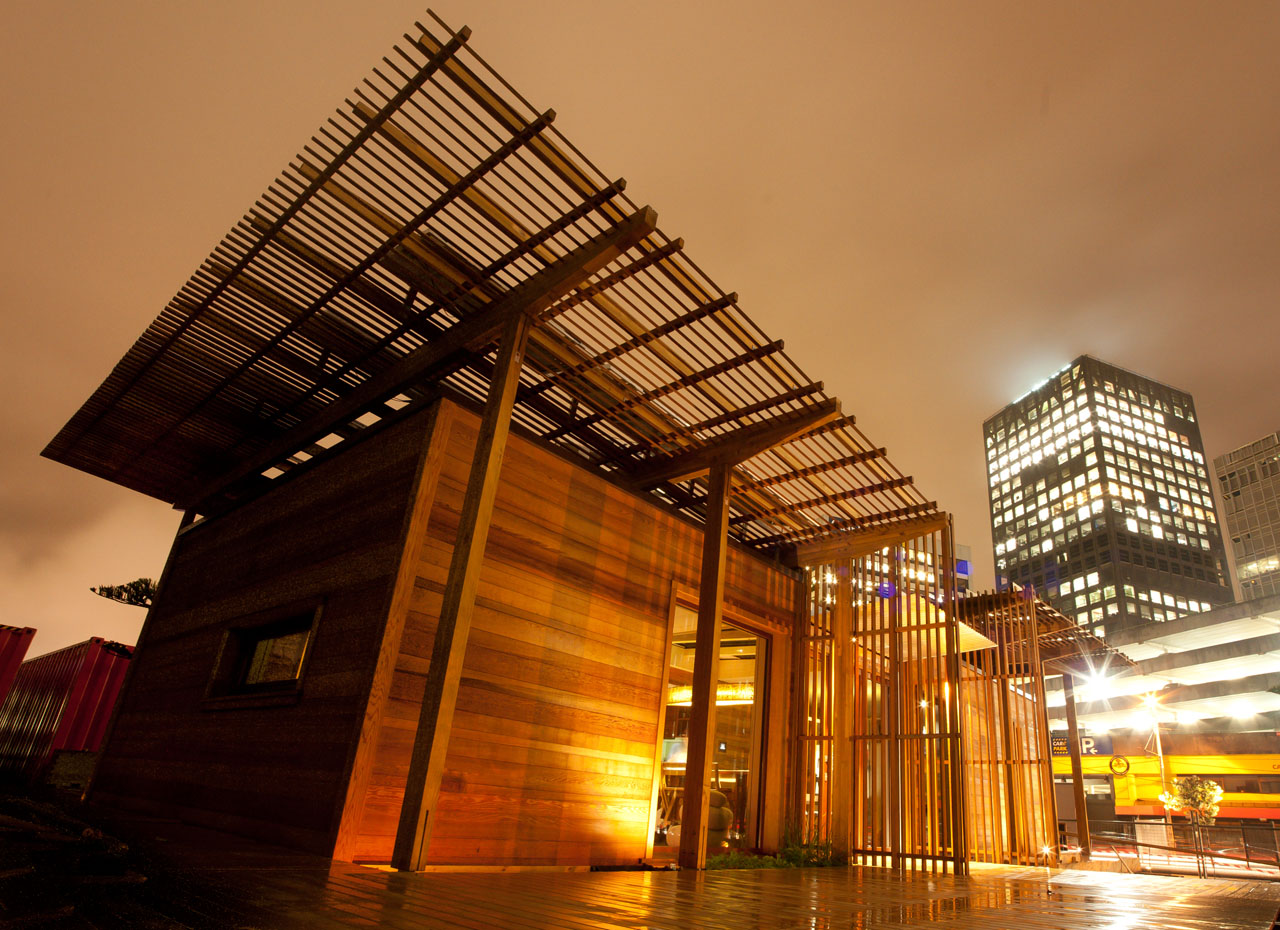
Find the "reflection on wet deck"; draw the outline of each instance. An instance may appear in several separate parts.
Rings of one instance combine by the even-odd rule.
[[[239,870],[205,875],[221,891],[207,903],[239,926],[334,928],[342,927],[449,928],[453,930],[550,927],[589,930],[720,928],[739,930],[917,927],[937,923],[956,930],[1108,928],[1112,930],[1270,930],[1280,907],[1280,886],[1255,882],[985,867],[968,878],[898,875],[881,869],[815,869],[744,872],[486,873],[434,873],[407,875],[336,864],[326,869]]]

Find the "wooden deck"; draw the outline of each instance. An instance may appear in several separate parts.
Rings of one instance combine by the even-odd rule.
[[[217,926],[276,928],[396,928],[466,930],[561,928],[568,930],[686,930],[690,928],[897,928],[937,924],[960,930],[1116,928],[1127,930],[1271,930],[1280,906],[1280,886],[1261,883],[988,867],[967,878],[898,875],[878,869],[819,869],[742,872],[482,873],[391,873],[337,863],[322,871],[305,868],[228,870],[206,876],[218,892],[186,902]]]
[[[868,868],[743,871],[566,872],[562,871],[396,873],[341,863],[188,825],[150,820],[115,824],[130,846],[120,875],[82,858],[117,841],[81,841],[82,822],[44,805],[12,802],[0,812],[0,926],[64,930],[328,930],[377,927],[389,930],[704,930],[840,930],[936,926],[962,930],[1273,930],[1280,903],[1280,883],[977,866],[970,877],[936,877]]]

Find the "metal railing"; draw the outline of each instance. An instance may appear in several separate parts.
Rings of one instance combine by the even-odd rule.
[[[1167,823],[1163,820],[1111,821],[1089,820],[1092,859],[1117,859],[1126,870],[1137,871],[1156,871],[1212,877],[1225,876],[1280,880],[1280,833],[1275,822],[1196,825],[1185,822]],[[1060,821],[1059,840],[1063,847],[1071,847],[1079,840],[1075,820]]]

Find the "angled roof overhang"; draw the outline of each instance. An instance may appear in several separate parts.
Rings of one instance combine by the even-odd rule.
[[[1038,654],[1047,673],[1068,673],[1081,679],[1101,674],[1119,674],[1134,669],[1135,663],[1086,627],[1080,625],[1036,596],[1033,590],[1015,585],[1011,590],[992,592],[971,592],[955,601],[958,617],[1000,642],[1001,627],[1013,619],[1034,616]]]
[[[500,322],[511,312],[529,313],[534,322],[513,415],[513,426],[619,483],[701,520],[708,466],[735,462],[731,533],[740,543],[767,551],[943,517],[814,381],[673,240],[656,227],[656,213],[628,199],[624,182],[607,177],[553,127],[554,112],[536,110],[466,45],[470,34],[434,19],[398,45],[242,218],[48,447],[44,455],[191,511],[216,513],[446,393],[481,402],[487,394]]]

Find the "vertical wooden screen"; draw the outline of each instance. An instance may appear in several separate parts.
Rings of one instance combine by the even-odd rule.
[[[834,679],[832,626],[837,585],[832,566],[820,566],[807,569],[808,599],[805,622],[798,627],[797,670],[800,682],[796,729],[798,746],[796,769],[797,780],[800,842],[817,846],[829,842],[829,793],[833,748],[833,724]]]
[[[810,601],[802,648],[805,708],[798,733],[802,840],[848,851],[853,861],[902,868],[965,872],[968,858],[961,786],[961,734],[958,639],[953,609],[954,574],[948,530],[944,530],[872,552],[808,568]],[[848,649],[834,641],[848,635]]]
[[[963,655],[962,700],[966,722],[966,754],[965,779],[970,795],[968,826],[974,860],[986,862],[1035,865],[1050,859],[1056,842],[1050,750],[1034,597],[1026,596],[1018,590],[965,598],[957,603],[961,621],[993,641],[997,647]]]

